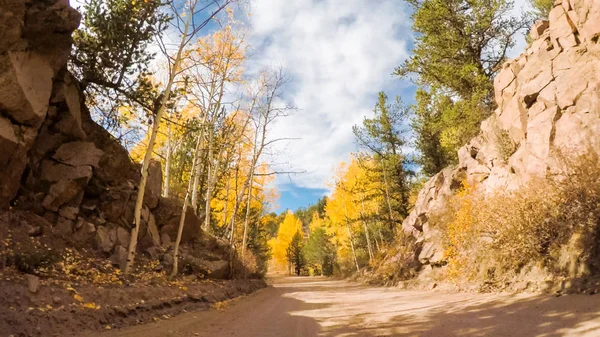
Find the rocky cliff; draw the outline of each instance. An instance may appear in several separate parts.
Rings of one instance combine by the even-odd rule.
[[[504,64],[494,81],[495,97],[498,107],[494,114],[482,123],[480,135],[459,150],[459,164],[445,169],[430,179],[420,192],[414,208],[403,223],[403,230],[416,238],[418,259],[426,269],[443,263],[442,231],[429,221],[432,214],[445,208],[449,199],[461,186],[463,180],[487,194],[515,190],[534,177],[548,177],[561,172],[556,158],[561,153],[575,153],[589,149],[600,151],[600,2],[595,0],[557,0],[548,21],[540,21],[535,24],[530,34],[532,41],[526,51],[517,58]]]
[[[119,263],[124,263],[133,217],[133,212],[140,167],[132,162],[127,151],[105,130],[92,120],[77,80],[69,73],[67,66],[72,44],[71,34],[78,27],[81,15],[69,5],[68,0],[17,0],[0,2],[0,210],[10,208],[24,210],[42,217],[76,245],[82,247],[95,247]],[[155,259],[169,249],[175,239],[181,207],[179,201],[161,199],[162,176],[160,162],[151,162],[143,212],[143,221],[138,249]],[[189,211],[184,232],[184,241],[201,238],[200,219]],[[226,252],[222,256],[204,260],[206,269],[227,277]]]

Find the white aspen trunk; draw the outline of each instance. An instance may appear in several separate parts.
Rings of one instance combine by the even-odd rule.
[[[213,131],[209,130],[209,135],[208,144],[209,150],[208,154],[207,175],[207,185],[205,197],[205,217],[204,226],[205,230],[210,230],[210,209],[212,181],[212,174],[214,170],[213,168],[212,147],[213,146],[212,141],[212,132]]]
[[[346,217],[346,225],[349,237],[350,245],[351,245],[351,249],[356,267],[358,273],[360,273],[360,268],[357,259],[354,246],[353,241],[352,235],[349,223],[348,213],[346,204],[344,204],[345,211]]]
[[[182,60],[182,54],[186,43],[186,39],[193,15],[189,15],[186,21],[183,34],[175,60],[169,74],[169,80],[164,92],[159,109],[156,113],[153,126],[142,166],[141,177],[138,189],[138,193],[134,210],[134,218],[135,226],[132,230],[129,244],[126,264],[124,274],[129,274],[135,259],[135,255],[137,248],[137,242],[141,219],[141,213],[147,180],[149,163],[151,159],[160,123],[168,101],[171,95],[172,87],[174,82]],[[196,1],[190,10],[192,14],[195,7]]]
[[[179,248],[185,222],[190,193],[191,188],[193,183],[192,175],[188,181],[188,185],[180,219],[177,236],[173,253],[173,267],[172,271],[170,275],[171,278],[177,275],[178,271],[178,256]],[[201,143],[199,137],[196,146],[196,154],[193,159],[192,166],[193,168],[198,160],[197,153]],[[194,175],[193,169],[191,174]]]
[[[370,262],[372,262],[374,257],[373,254],[370,238],[369,232],[365,218],[365,212],[364,201],[361,196],[362,213],[361,211],[361,213],[363,220],[362,222],[364,227],[367,244]]]
[[[228,224],[228,205],[229,201],[230,185],[230,181],[228,176],[227,182],[226,189],[225,203],[223,212],[224,214],[224,219],[223,224],[226,225]]]
[[[211,203],[214,189],[219,171],[223,148],[221,148],[217,157],[214,167],[209,166],[208,177],[208,181],[206,194],[206,198],[205,210],[206,210],[204,227],[208,231],[210,231],[211,213],[210,214],[211,207]],[[213,163],[213,152],[212,145],[208,145],[212,147],[209,150],[209,163]],[[210,134],[210,144],[212,144],[213,138],[212,131]]]
[[[245,217],[244,224],[243,243],[242,246],[242,258],[245,259],[245,250],[247,242],[247,238],[248,226],[250,212],[251,206],[252,193],[254,174],[254,167],[252,167],[251,170],[249,185],[248,191],[247,204]]]
[[[169,278],[172,278],[177,275],[178,271],[178,255],[182,234],[185,222],[186,214],[188,205],[189,195],[189,185],[188,190],[185,197],[181,216],[176,240],[173,255],[173,264],[172,271]]]
[[[192,189],[191,192],[191,199],[192,209],[194,212],[194,214],[197,214],[197,201],[199,184],[199,180],[201,173],[201,166],[198,160],[194,165],[192,169],[192,175],[194,176]],[[195,153],[195,157],[199,157],[200,155],[201,148],[202,147],[198,146]],[[203,136],[203,127],[200,133],[199,140],[201,140]]]
[[[168,127],[167,136],[167,150],[165,164],[165,174],[164,178],[163,197],[167,198],[169,197],[170,177],[170,168],[172,148],[171,140],[172,136],[172,126],[170,122],[167,122],[167,129]]]

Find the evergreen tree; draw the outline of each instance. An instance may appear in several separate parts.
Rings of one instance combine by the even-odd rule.
[[[548,18],[550,12],[554,6],[554,0],[529,0],[530,3],[534,9],[534,15],[539,18]]]
[[[299,229],[294,235],[287,249],[287,260],[291,267],[292,265],[297,276],[299,276],[305,264],[305,260],[303,248],[304,246],[304,237]]]
[[[252,222],[249,227],[248,239],[247,246],[249,251],[251,251],[256,260],[256,272],[258,275],[262,275],[266,274],[268,267],[268,262],[272,255],[270,246],[268,244],[270,234],[269,229],[264,225],[265,221],[261,224],[262,213],[262,209],[253,209]]]
[[[127,117],[118,111],[124,107],[138,106],[149,112],[154,112],[160,103],[160,94],[151,82],[150,62],[157,56],[147,50],[151,42],[165,31],[171,18],[163,9],[164,4],[162,0],[133,1],[129,0],[85,0],[82,10],[83,14],[82,26],[73,34],[74,46],[71,58],[71,69],[81,82],[88,101],[98,109],[93,109],[99,122],[110,131],[118,129]]]
[[[336,257],[336,249],[330,240],[331,236],[327,234],[325,229],[323,227],[319,227],[312,230],[304,248],[304,254],[306,258],[306,264],[313,267],[319,274],[326,276],[330,276],[333,274]]]
[[[528,26],[527,17],[516,18],[508,14],[514,5],[507,0],[406,0],[413,8],[413,30],[418,33],[412,56],[396,69],[395,74],[402,77],[416,75],[415,80],[421,94],[417,96],[416,116],[413,123],[418,136],[417,146],[421,152],[420,164],[426,167],[425,173],[432,174],[438,171],[448,164],[456,162],[455,152],[479,131],[480,122],[491,114],[494,108],[492,80],[501,65],[506,59],[507,51],[514,45],[515,37],[520,30]]]
[[[404,135],[406,130],[410,109],[403,105],[399,97],[396,98],[393,104],[388,103],[388,96],[380,91],[377,103],[374,110],[374,116],[370,118],[364,118],[362,126],[354,126],[353,131],[358,145],[364,150],[363,157],[372,158],[375,165],[363,165],[363,167],[372,173],[374,179],[380,181],[386,197],[382,209],[390,209],[390,226],[393,227],[395,221],[400,221],[408,215],[409,207],[410,181],[411,171],[407,168],[411,162],[403,153],[403,148],[407,143]],[[392,210],[401,216],[397,219],[391,214]]]

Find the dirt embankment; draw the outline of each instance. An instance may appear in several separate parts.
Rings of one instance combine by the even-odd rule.
[[[186,280],[155,285],[140,283],[133,284],[100,286],[94,285],[74,285],[51,279],[42,279],[18,273],[0,273],[0,337],[19,336],[73,336],[88,332],[98,332],[164,320],[188,311],[206,309],[221,302],[251,293],[266,286],[264,280],[238,280],[222,281],[200,280]]]
[[[0,213],[0,337],[16,336],[72,336],[83,333],[109,330],[167,319],[183,312],[208,308],[214,304],[253,292],[267,285],[261,280],[224,280],[208,279],[216,271],[194,272],[189,261],[182,259],[183,274],[171,280],[167,277],[168,270],[159,260],[140,254],[131,275],[125,276],[111,257],[102,251],[73,240],[72,235],[66,235],[37,216],[18,211]],[[196,251],[210,257],[217,249],[204,242],[199,242],[185,249]]]

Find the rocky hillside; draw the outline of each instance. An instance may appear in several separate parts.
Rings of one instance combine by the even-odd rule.
[[[525,52],[515,59],[505,63],[494,81],[495,97],[498,107],[494,114],[482,123],[480,135],[459,150],[459,165],[447,168],[430,179],[419,193],[415,207],[403,223],[403,230],[416,238],[418,261],[426,273],[445,264],[442,229],[431,221],[432,214],[443,211],[465,181],[486,195],[508,193],[536,178],[550,179],[562,171],[557,159],[562,154],[574,154],[591,149],[598,152],[600,147],[600,2],[593,0],[557,0],[548,21],[536,22],[530,34],[532,41]]]
[[[22,210],[42,217],[63,235],[69,237],[81,247],[95,247],[121,265],[125,261],[140,168],[132,162],[127,151],[106,131],[92,120],[78,83],[66,68],[72,44],[71,34],[79,26],[80,14],[64,0],[39,1],[21,0],[0,3],[0,148],[0,209]],[[151,162],[142,215],[143,221],[138,249],[149,257],[170,263],[167,252],[176,236],[181,206],[178,200],[161,199],[162,176],[160,163]],[[221,254],[202,261],[204,271],[220,278],[228,276],[227,252],[225,246],[215,250]],[[203,236],[200,220],[190,211],[186,218],[183,241],[190,242]]]

